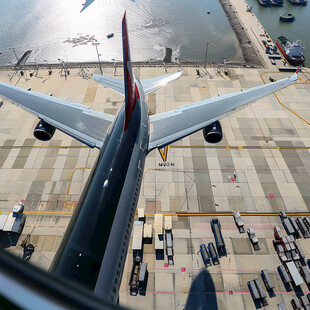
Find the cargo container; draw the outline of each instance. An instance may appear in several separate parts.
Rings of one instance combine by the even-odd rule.
[[[219,261],[217,253],[214,245],[213,242],[209,242],[208,245],[209,252],[212,260],[213,264],[219,264]]]
[[[149,239],[148,240],[152,238],[153,234],[152,233],[152,224],[146,224],[148,223],[144,224],[143,234],[143,238],[145,239]]]
[[[306,257],[304,252],[301,247],[299,242],[297,241],[294,242],[297,250],[299,254],[301,259],[305,259],[305,257]]]
[[[283,304],[282,302],[278,304],[278,309],[281,310],[287,310],[287,309],[284,303]]]
[[[138,217],[139,221],[145,222],[144,208],[139,208],[137,209],[138,213]]]
[[[145,281],[147,273],[147,264],[146,262],[142,262],[140,266],[140,270],[138,280],[139,280],[139,284],[143,284]]]
[[[294,231],[294,235],[298,238],[300,237],[299,232],[300,229],[299,228],[297,224],[295,219],[292,217],[287,218],[289,219],[293,228],[295,232]]]
[[[136,221],[134,222],[133,231],[132,249],[134,251],[142,251],[142,247],[143,231],[143,221]]]
[[[289,262],[287,263],[286,264],[286,269],[290,275],[293,283],[296,286],[298,286],[304,283],[304,282],[299,272],[296,267],[295,263],[293,262]]]
[[[303,220],[308,229],[310,229],[310,218],[308,217],[304,217]]]
[[[267,296],[267,295],[262,286],[261,282],[259,278],[255,278],[257,279],[254,279],[255,284],[258,290],[259,294],[261,298],[266,298]]]
[[[165,230],[172,230],[172,216],[165,216],[164,227]]]
[[[310,272],[308,268],[306,267],[308,266],[302,266],[300,270],[301,270],[301,273],[304,279],[306,284],[309,285],[310,283]]]
[[[310,234],[308,229],[301,217],[298,217],[296,220],[297,224],[299,227],[301,232],[305,239],[306,238],[310,238]]]
[[[306,295],[304,295],[299,298],[300,300],[301,305],[306,309],[309,309],[310,305],[310,301],[308,299]]]
[[[248,287],[253,299],[254,301],[255,299],[255,301],[260,299],[261,298],[258,291],[256,286],[254,280],[250,280],[252,281],[248,281]]]
[[[284,284],[288,284],[292,281],[291,280],[284,266],[282,265],[281,265],[277,267],[279,274]]]
[[[261,271],[261,276],[265,285],[267,290],[270,290],[274,288],[274,286],[271,280],[267,269],[265,269]]]
[[[283,225],[288,235],[294,234],[295,232],[295,231],[289,219],[288,218],[284,218],[282,222]]]
[[[205,244],[201,244],[200,247],[200,251],[202,258],[203,261],[205,265],[205,267],[207,267],[211,266],[211,259],[209,251],[206,246]]]

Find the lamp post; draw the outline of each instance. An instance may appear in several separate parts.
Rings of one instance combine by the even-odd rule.
[[[99,58],[100,55],[98,51],[98,45],[100,45],[100,43],[96,42],[97,43],[92,43],[92,46],[93,44],[96,48],[97,55],[98,59],[99,66],[101,74],[102,75],[103,74],[100,61],[100,56]]]
[[[206,47],[205,60],[204,67],[206,70],[207,57],[208,51],[208,47],[210,43],[210,42],[207,41],[206,43]]]
[[[18,58],[16,54],[15,47],[10,47],[9,50],[12,50],[15,56],[17,62],[18,62]]]

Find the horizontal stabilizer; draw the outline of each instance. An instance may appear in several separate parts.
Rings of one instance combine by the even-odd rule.
[[[177,72],[175,73],[166,75],[149,79],[141,81],[141,83],[143,87],[145,95],[147,95],[155,91],[182,76],[182,72]]]
[[[125,93],[124,88],[124,81],[120,79],[110,77],[106,77],[101,75],[93,74],[93,78],[99,83],[107,87],[112,89],[122,95],[126,94]]]

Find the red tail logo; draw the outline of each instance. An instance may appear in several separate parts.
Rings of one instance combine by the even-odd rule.
[[[133,75],[131,62],[130,53],[128,34],[126,18],[126,10],[122,22],[122,27],[123,49],[123,55],[124,73],[125,95],[125,115],[124,132],[126,131],[131,115],[135,108],[136,102],[136,96],[134,76]]]

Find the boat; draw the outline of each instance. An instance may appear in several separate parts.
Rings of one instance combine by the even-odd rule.
[[[288,0],[291,4],[296,5],[306,5],[307,4],[307,0]]]
[[[283,6],[284,2],[283,0],[270,0],[272,6]]]
[[[276,43],[278,47],[283,55],[291,65],[297,66],[303,64],[305,60],[302,50],[305,48],[301,46],[301,41],[299,40],[295,41],[297,42],[292,42],[285,37],[281,36],[277,39]]]
[[[109,39],[114,37],[114,33],[111,33],[107,35],[108,40]]]
[[[291,13],[286,13],[288,14],[284,14],[280,15],[279,20],[283,22],[293,22],[295,19],[295,15]]]
[[[259,4],[264,7],[270,6],[271,4],[270,0],[258,0]]]

